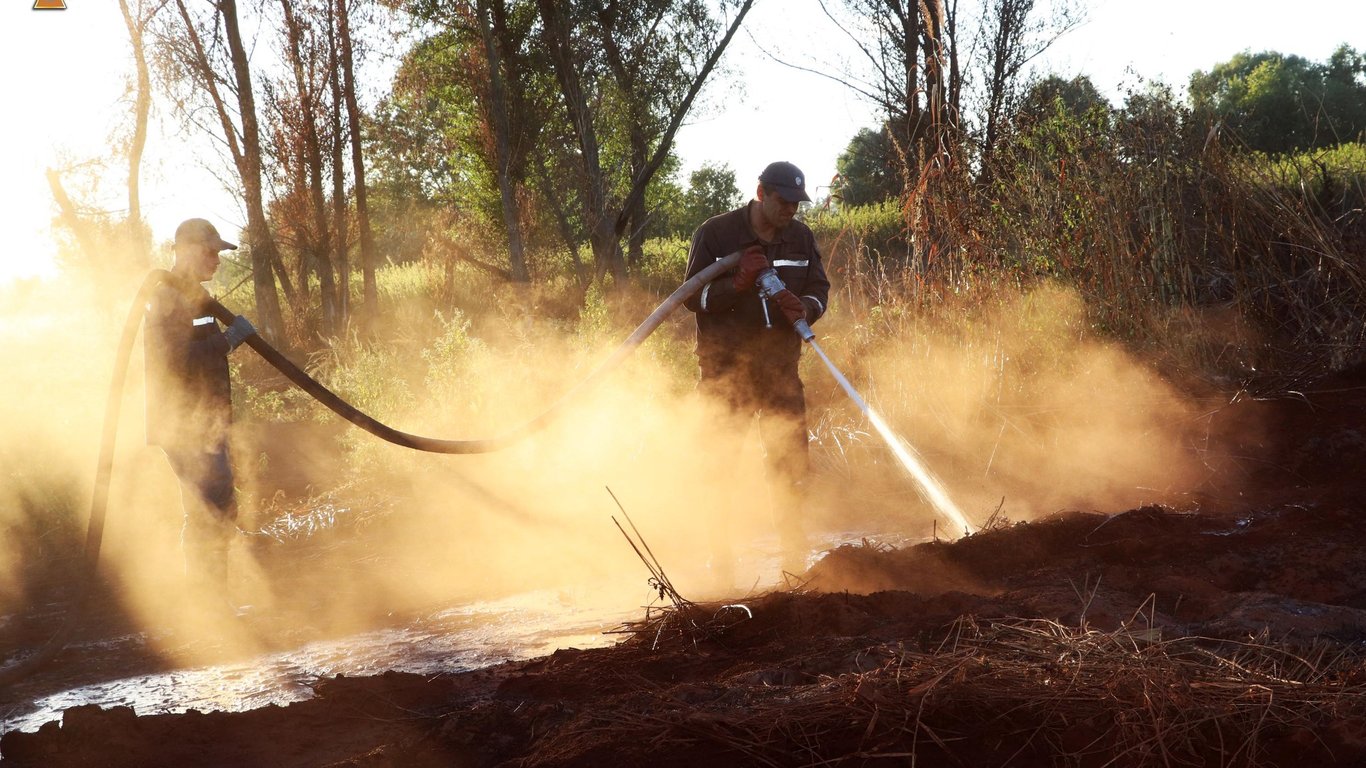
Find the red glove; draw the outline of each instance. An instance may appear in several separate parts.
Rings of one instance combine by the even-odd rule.
[[[738,272],[733,276],[733,286],[737,292],[746,292],[755,290],[755,283],[758,276],[763,270],[769,267],[765,249],[759,245],[753,245],[746,249],[741,255]]]
[[[777,304],[790,325],[797,321],[806,319],[806,307],[800,298],[789,290],[786,289],[773,295],[772,299]]]

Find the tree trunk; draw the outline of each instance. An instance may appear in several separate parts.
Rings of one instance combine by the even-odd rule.
[[[1026,32],[1026,22],[1035,0],[993,0],[990,9],[993,13],[989,21],[994,23],[987,46],[987,102],[985,120],[985,139],[980,153],[983,167],[989,167],[991,158],[998,143],[1013,83],[1023,62],[1023,37]]]
[[[304,66],[302,47],[302,30],[294,13],[290,0],[281,0],[289,44],[289,58],[295,81],[303,131],[306,180],[313,223],[313,234],[306,248],[312,258],[319,280],[323,335],[333,336],[337,329],[336,291],[330,256],[331,251],[328,222],[328,214],[323,185],[323,161],[318,129],[317,101],[311,80]]]
[[[542,31],[550,53],[565,105],[579,145],[581,169],[586,183],[585,196],[585,220],[588,224],[595,265],[595,279],[600,280],[610,271],[619,283],[625,279],[625,267],[614,222],[616,217],[609,214],[604,175],[600,163],[600,148],[592,118],[592,112],[587,102],[571,48],[570,27],[563,4],[557,0],[537,0],[543,23]]]
[[[332,205],[334,257],[338,276],[338,331],[345,330],[350,318],[350,266],[348,256],[347,231],[347,202],[345,194],[345,174],[344,157],[345,131],[341,116],[342,94],[340,74],[338,70],[339,56],[336,31],[337,27],[336,10],[334,5],[328,29],[329,49],[329,81],[332,93],[331,114],[331,137]]]
[[[560,195],[555,192],[548,172],[542,167],[538,167],[539,190],[554,215],[560,234],[569,252],[576,277],[581,288],[587,289],[590,279],[589,274],[580,256],[579,243],[564,209],[560,204]]]
[[[958,133],[961,124],[962,106],[961,97],[963,81],[959,55],[959,45],[957,33],[957,0],[948,0],[949,4],[946,9],[944,30],[949,64],[948,102],[947,107],[951,112],[951,118],[955,133]]]
[[[653,154],[633,176],[630,189],[621,204],[613,209],[609,204],[591,108],[586,99],[571,49],[572,41],[564,3],[553,0],[536,0],[542,20],[542,30],[561,89],[561,93],[579,144],[582,171],[586,181],[585,212],[594,253],[596,280],[610,271],[619,282],[627,276],[620,241],[638,207],[642,206],[646,189],[668,156],[675,135],[697,95],[752,7],[754,0],[744,0],[724,37],[710,53],[702,67],[694,77],[684,98],[672,107],[667,126],[658,140]]]
[[[597,12],[600,41],[605,53],[608,66],[617,84],[618,90],[627,101],[627,128],[630,153],[630,171],[632,180],[643,176],[649,151],[647,131],[650,121],[649,109],[644,92],[639,83],[639,67],[629,65],[616,37],[617,5],[613,4],[598,6]],[[625,233],[628,241],[627,264],[633,267],[638,266],[643,256],[643,227],[645,216],[643,196],[621,212],[627,226],[618,228],[618,234]]]
[[[89,223],[81,217],[65,190],[58,172],[50,168],[45,173],[49,188],[58,207],[61,221],[70,229],[85,256],[89,260],[102,284],[108,273],[108,265],[100,263],[101,250],[98,245],[97,235]]]
[[[512,279],[519,282],[529,281],[529,272],[526,264],[520,224],[520,211],[511,172],[509,106],[502,65],[503,57],[493,30],[494,19],[489,0],[477,0],[476,14],[487,62],[490,94],[489,107],[490,122],[493,129],[495,157],[503,217],[508,237],[509,259]]]
[[[224,33],[231,57],[242,128],[242,153],[239,168],[246,204],[258,321],[263,336],[272,341],[282,341],[283,323],[275,282],[272,277],[271,265],[278,260],[278,250],[265,213],[262,177],[262,159],[257,118],[248,59],[242,40],[235,0],[217,0],[217,7],[224,23]]]
[[[631,208],[623,210],[622,214],[626,219],[624,231],[628,242],[627,261],[630,266],[638,269],[643,259],[643,245],[645,238],[645,227],[647,216],[644,195],[632,198]],[[647,141],[640,131],[633,129],[630,136],[632,179],[638,178],[643,175],[648,153]]]
[[[118,0],[128,30],[133,51],[136,69],[135,118],[134,136],[130,145],[128,157],[129,168],[128,179],[128,214],[126,222],[127,241],[134,252],[134,259],[138,267],[145,268],[150,262],[150,246],[140,210],[140,168],[147,137],[151,97],[150,77],[143,38],[146,20],[141,14],[135,19],[126,0]]]
[[[348,119],[349,135],[351,146],[353,179],[355,192],[357,222],[359,229],[364,308],[367,323],[377,313],[377,286],[375,274],[376,249],[368,215],[365,169],[361,136],[361,117],[356,94],[352,45],[346,0],[337,0],[337,12],[338,30],[341,47],[341,71],[344,76],[343,89]]]
[[[902,166],[900,170],[904,190],[909,191],[914,188],[920,162],[920,153],[917,141],[921,120],[919,97],[921,90],[919,59],[921,28],[921,18],[918,3],[902,9],[899,3],[889,3],[898,17],[901,28],[901,43],[904,68],[904,78],[902,98],[902,123],[892,134]]]

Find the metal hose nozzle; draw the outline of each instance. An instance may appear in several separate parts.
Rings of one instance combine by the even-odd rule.
[[[762,298],[766,301],[787,289],[774,268],[770,267],[761,272],[756,279],[756,284]],[[792,327],[803,341],[810,342],[814,340],[815,336],[808,322],[804,319],[798,319],[792,323]],[[767,317],[767,309],[765,305],[765,313]]]

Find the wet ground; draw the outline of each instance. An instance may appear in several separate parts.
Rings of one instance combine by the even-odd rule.
[[[348,667],[326,642],[282,651],[271,661],[313,695],[303,700],[217,713],[222,700],[208,696],[194,712],[158,714],[140,708],[79,706],[32,733],[10,730],[0,741],[4,760],[15,765],[394,766],[803,765],[1366,765],[1366,495],[1366,381],[1349,375],[1288,397],[1241,399],[1221,411],[1210,437],[1239,462],[1240,473],[1190,490],[1183,505],[1148,505],[1114,514],[1066,511],[1024,524],[1002,521],[961,541],[910,544],[860,540],[835,548],[792,585],[765,594],[706,604],[664,602],[656,611],[574,617],[570,608],[486,605],[374,632],[374,643],[387,647],[411,642],[434,650],[402,672]],[[463,673],[459,654],[478,642],[479,630],[511,614],[519,626],[557,627],[510,644],[492,641],[470,667],[499,658],[508,660]],[[632,632],[602,638],[593,625],[625,620]],[[1272,426],[1252,440],[1237,425],[1253,419]],[[367,642],[363,634],[342,641],[348,647]]]
[[[308,642],[274,652],[231,658],[216,664],[122,676],[118,673],[152,662],[153,649],[174,642],[172,637],[141,632],[72,644],[62,655],[68,659],[84,659],[84,669],[43,675],[12,687],[0,723],[0,732],[35,731],[45,723],[61,719],[61,711],[81,705],[132,707],[137,713],[180,714],[190,710],[239,712],[269,705],[285,705],[313,697],[313,684],[330,677],[371,675],[390,670],[424,675],[447,674],[477,669],[507,661],[537,657],[565,647],[594,648],[614,642],[610,632],[632,616],[618,609],[575,607],[557,592],[541,592],[495,601],[466,604],[410,618],[401,625]],[[48,694],[43,691],[85,679],[108,676],[115,678],[75,685]],[[249,612],[239,620],[248,624],[254,621]]]
[[[318,682],[336,676],[355,677],[393,671],[429,676],[454,674],[542,656],[564,648],[590,649],[617,643],[650,602],[660,600],[641,577],[640,604],[600,599],[609,585],[586,585],[524,592],[493,600],[465,601],[355,620],[365,627],[357,631],[324,630],[301,619],[308,606],[276,606],[274,610],[242,605],[227,621],[229,630],[255,641],[249,645],[191,627],[164,626],[152,631],[132,629],[113,601],[88,608],[78,632],[56,660],[0,690],[0,733],[36,731],[75,706],[128,707],[140,714],[181,714],[192,710],[235,712],[308,700]],[[21,662],[55,630],[70,609],[69,601],[57,601],[18,615],[0,617],[0,625],[20,632],[21,638],[5,637],[4,655],[8,663]],[[287,518],[295,528],[307,522],[313,533],[333,529],[336,506],[326,502]],[[769,536],[743,554],[752,567],[765,573],[780,574],[776,541]],[[829,549],[866,539],[867,531],[827,533],[813,552],[811,563]],[[169,659],[200,658],[207,662],[184,667]],[[270,542],[274,544],[307,541],[307,534]],[[747,589],[766,591],[778,585],[764,584]]]

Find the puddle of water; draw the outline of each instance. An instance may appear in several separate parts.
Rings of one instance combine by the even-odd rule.
[[[506,661],[533,658],[567,647],[587,648],[611,645],[618,638],[603,633],[638,613],[564,608],[554,592],[533,592],[506,599],[459,606],[418,619],[407,626],[375,630],[342,638],[312,642],[288,651],[268,654],[220,665],[135,676],[66,690],[31,701],[5,714],[0,731],[35,731],[44,723],[60,719],[62,710],[80,705],[131,706],[139,715],[201,711],[242,711],[272,704],[283,705],[310,698],[317,680],[338,675],[363,676],[390,670],[420,674],[454,673],[481,668]],[[147,643],[144,635],[101,641],[98,645]]]
[[[37,730],[44,723],[60,719],[62,710],[81,705],[130,706],[140,715],[199,711],[243,711],[272,704],[283,705],[311,698],[316,681],[337,675],[364,676],[391,670],[428,675],[464,672],[504,662],[545,656],[558,649],[604,647],[619,641],[620,635],[604,634],[641,615],[642,606],[619,604],[611,608],[581,605],[570,595],[546,589],[501,599],[454,606],[419,618],[402,627],[379,629],[346,637],[312,642],[296,648],[211,666],[142,675],[73,688],[27,702],[0,713],[0,732]],[[774,582],[756,585],[756,593],[777,587],[779,555],[775,536],[772,541],[761,541],[751,553],[751,569],[774,576]],[[851,531],[823,535],[822,548],[808,559],[808,566],[820,559],[826,548],[872,540],[900,547],[911,542],[865,532]],[[71,648],[69,653],[116,647],[143,647],[149,642],[145,635],[131,635]]]

